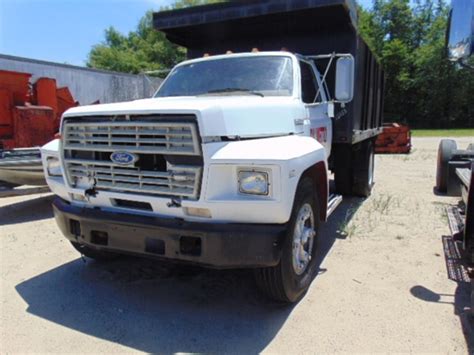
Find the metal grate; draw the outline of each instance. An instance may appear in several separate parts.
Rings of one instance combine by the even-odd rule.
[[[64,150],[78,150],[87,151],[110,152],[125,149],[131,153],[163,154],[200,155],[199,140],[197,134],[196,124],[189,122],[162,122],[130,121],[114,122],[110,121],[108,122],[65,122],[63,129],[64,145]]]
[[[153,167],[140,165],[140,160],[159,155],[174,155],[197,156],[201,155],[197,126],[194,122],[169,122],[158,120],[143,119],[131,121],[109,121],[91,122],[63,121],[63,149],[64,165],[68,182],[71,186],[84,189],[95,188],[103,190],[182,197],[192,199],[197,199],[199,195],[200,180],[202,172],[202,166],[189,165],[185,163],[175,165],[167,163],[165,172]],[[140,158],[137,164],[121,165],[103,157],[117,151],[124,151],[137,154]]]
[[[179,166],[173,166],[167,172],[145,171],[135,168],[118,166],[112,163],[74,159],[66,159],[65,161],[70,178],[74,181],[81,179],[93,180],[95,187],[102,189],[165,195],[180,196],[185,196],[191,198],[197,198],[198,185],[201,169],[197,167]]]

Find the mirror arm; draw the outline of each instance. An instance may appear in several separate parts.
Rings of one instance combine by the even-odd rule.
[[[328,102],[331,103],[336,104],[336,103],[341,105],[341,108],[345,108],[346,104],[352,101],[353,100],[349,101],[339,101],[335,99],[332,100]]]
[[[330,68],[333,61],[336,55],[336,53],[334,52],[330,54],[330,58],[329,63],[328,63],[325,71],[321,80],[321,85],[324,85],[325,80]],[[318,98],[318,96],[320,93],[321,87],[318,86],[318,90],[316,94],[315,98]]]

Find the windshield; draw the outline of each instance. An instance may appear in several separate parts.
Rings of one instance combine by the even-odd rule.
[[[238,95],[253,94],[261,96],[291,96],[293,91],[293,71],[291,58],[284,56],[253,56],[249,57],[241,57],[227,58],[203,61],[180,66],[174,69],[154,97],[185,96],[210,95]]]

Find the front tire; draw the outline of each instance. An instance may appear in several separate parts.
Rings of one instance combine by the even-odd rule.
[[[305,177],[299,184],[296,195],[287,233],[283,242],[282,255],[279,264],[273,267],[263,268],[255,270],[255,274],[257,285],[266,295],[275,300],[287,303],[293,303],[298,301],[305,293],[309,287],[316,271],[316,255],[319,226],[319,213],[318,202],[315,196],[311,179]]]

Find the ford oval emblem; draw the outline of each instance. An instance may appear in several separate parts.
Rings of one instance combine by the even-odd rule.
[[[118,152],[113,152],[110,157],[111,161],[117,164],[124,165],[131,165],[135,163],[138,159],[138,155],[124,151],[116,151]]]

